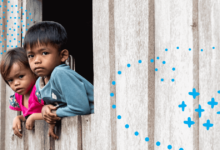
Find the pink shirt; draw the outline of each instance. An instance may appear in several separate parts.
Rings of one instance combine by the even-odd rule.
[[[35,94],[36,90],[36,88],[35,84],[30,94],[30,96],[28,100],[28,108],[24,107],[22,103],[23,99],[22,100],[22,95],[20,95],[17,93],[15,93],[15,95],[10,96],[9,103],[10,101],[10,105],[9,108],[16,111],[22,111],[23,115],[23,116],[27,116],[32,114],[35,113],[41,113],[41,110],[44,104],[44,101],[41,99],[39,97],[39,100]],[[37,92],[36,94],[38,94]]]

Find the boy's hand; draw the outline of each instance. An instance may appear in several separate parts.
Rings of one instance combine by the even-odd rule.
[[[41,111],[43,119],[48,123],[51,124],[55,124],[56,122],[57,121],[61,119],[62,118],[56,117],[58,116],[50,111],[55,110],[58,108],[52,105],[44,105]]]
[[[50,124],[49,127],[48,135],[53,137],[55,140],[59,138],[58,136],[54,134],[54,132],[55,124]]]
[[[34,125],[35,120],[32,116],[34,115],[30,115],[26,121],[26,129],[31,130],[32,130]]]
[[[16,116],[13,121],[13,128],[14,134],[20,138],[22,138],[22,134],[20,133],[21,129],[21,122],[19,116]]]

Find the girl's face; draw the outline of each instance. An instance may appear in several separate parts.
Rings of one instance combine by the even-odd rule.
[[[19,94],[19,95],[23,95],[30,94],[31,90],[34,85],[36,81],[36,76],[32,73],[31,69],[24,66],[23,64],[19,63],[14,63],[11,68],[10,72],[7,77],[6,80],[13,91]]]

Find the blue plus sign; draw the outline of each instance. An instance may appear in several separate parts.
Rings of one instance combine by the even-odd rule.
[[[191,125],[195,124],[195,122],[190,120],[192,119],[189,117],[188,116],[188,121],[184,121],[184,124],[187,124],[190,129]]]
[[[204,109],[202,109],[200,103],[199,106],[196,110],[195,108],[196,113],[197,111],[199,115],[199,119],[201,116],[201,112],[204,112]]]
[[[180,109],[182,106],[182,110],[183,112],[186,106],[187,106],[184,101],[181,102],[183,103],[179,105]]]
[[[210,104],[212,109],[215,107],[213,106],[218,104],[218,101],[217,103],[213,97],[211,100],[211,101],[208,102],[209,106]]]
[[[196,96],[200,95],[198,91],[197,93],[195,88],[194,87],[192,92],[189,92],[189,95],[192,95],[195,100]]]
[[[213,127],[213,124],[211,124],[209,119],[208,118],[207,123],[204,123],[203,126],[207,128],[208,131],[210,127]]]

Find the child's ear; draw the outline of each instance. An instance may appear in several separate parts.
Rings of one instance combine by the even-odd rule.
[[[69,51],[66,49],[64,49],[60,52],[61,62],[64,62],[68,59],[69,55]]]

